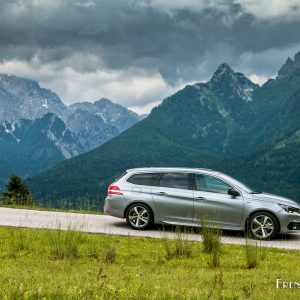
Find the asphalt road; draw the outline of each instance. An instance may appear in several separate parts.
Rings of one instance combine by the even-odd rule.
[[[157,238],[175,238],[174,228],[170,227],[162,229],[162,227],[158,227],[151,230],[141,231],[137,231],[129,228],[124,220],[104,215],[80,214],[76,213],[54,212],[19,209],[4,208],[0,208],[0,226],[9,226],[35,228],[60,229],[65,230],[69,228],[85,232],[103,234],[144,237]],[[270,241],[260,242],[264,246],[269,247],[291,249],[295,249],[300,250],[300,234],[291,234],[284,236],[279,236],[275,239]],[[243,233],[227,231],[223,233],[222,240],[223,243],[232,244],[245,244]],[[191,240],[201,241],[201,236],[198,234],[185,234],[185,237]]]

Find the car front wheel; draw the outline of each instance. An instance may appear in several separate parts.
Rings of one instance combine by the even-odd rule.
[[[150,208],[147,206],[143,204],[133,204],[127,209],[126,216],[127,224],[133,228],[134,229],[139,230],[143,230],[149,228],[153,223],[153,214]]]
[[[250,217],[247,222],[247,233],[251,235],[253,238],[263,240],[268,240],[272,238],[277,234],[279,229],[279,225],[276,219],[271,213],[265,212],[257,212],[250,216]]]

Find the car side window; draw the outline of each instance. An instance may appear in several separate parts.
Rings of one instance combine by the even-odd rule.
[[[201,174],[195,174],[195,176],[196,190],[201,191],[217,193],[228,194],[228,189],[232,188],[232,187],[222,180],[219,179],[212,176]]]
[[[139,174],[135,174],[129,177],[126,181],[133,184],[140,185],[152,186],[157,181],[159,176],[160,176],[160,173],[141,173]]]
[[[191,179],[190,181],[191,175],[188,173],[163,173],[158,184],[158,186],[163,187],[173,188],[182,189],[191,189]]]

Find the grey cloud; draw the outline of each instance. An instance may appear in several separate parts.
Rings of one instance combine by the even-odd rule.
[[[207,80],[217,65],[225,61],[240,71],[267,75],[275,73],[288,55],[293,55],[300,42],[300,18],[295,18],[294,13],[298,7],[296,2],[286,10],[285,15],[275,14],[274,19],[259,10],[259,1],[253,0],[251,5],[245,6],[242,1],[227,0],[201,1],[182,1],[168,1],[164,0],[146,1],[121,0],[85,1],[44,1],[9,0],[0,2],[0,61],[8,61],[14,59],[23,60],[37,66],[49,63],[56,65],[57,69],[69,66],[80,72],[92,72],[98,70],[125,70],[131,68],[142,69],[151,74],[157,70],[170,85],[175,85],[182,81]],[[290,20],[287,14],[291,14]]]
[[[88,9],[90,8],[94,8],[96,5],[97,4],[93,1],[77,1],[79,2],[75,2],[74,5],[79,7],[88,8]]]

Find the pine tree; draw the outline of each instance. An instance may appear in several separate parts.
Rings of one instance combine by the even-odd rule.
[[[4,192],[2,196],[4,201],[4,203],[8,204],[17,205],[33,205],[34,203],[34,199],[33,199],[28,187],[24,181],[18,176],[16,175],[12,175],[9,180],[7,184],[6,183],[7,192]]]

